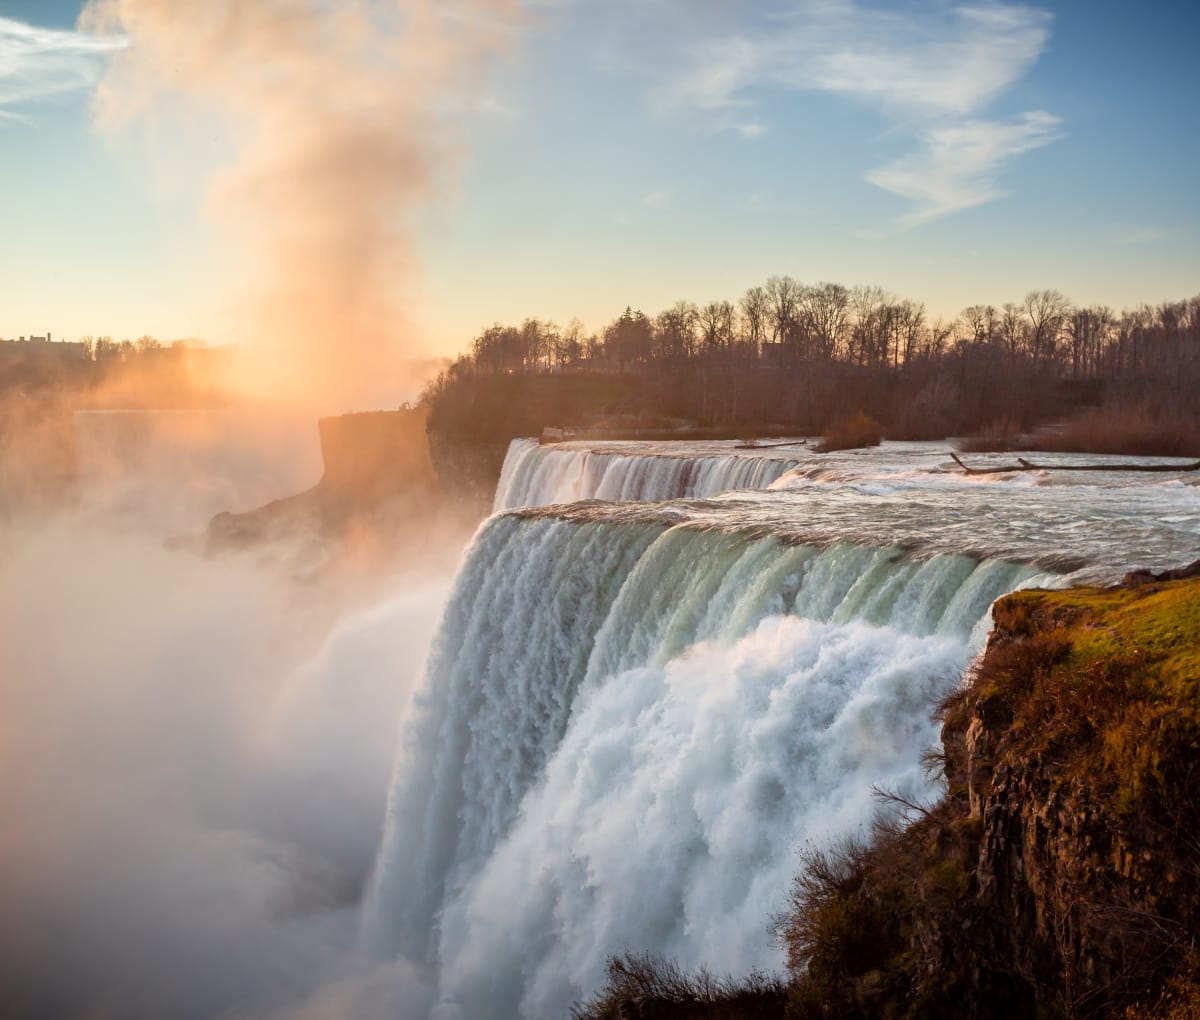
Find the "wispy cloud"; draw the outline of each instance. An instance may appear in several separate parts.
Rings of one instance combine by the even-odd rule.
[[[104,54],[126,46],[125,40],[118,37],[98,37],[71,31],[43,28],[13,19],[0,17],[0,124],[6,121],[29,122],[30,116],[15,108],[48,97],[94,86],[102,70],[101,58]]]
[[[996,183],[998,172],[1010,159],[1061,137],[1061,120],[1037,109],[1006,119],[985,119],[984,110],[1030,71],[1049,41],[1052,18],[1047,12],[1018,4],[908,5],[898,10],[867,9],[855,0],[795,0],[789,8],[759,21],[753,30],[692,43],[681,71],[651,93],[657,107],[668,110],[691,109],[707,116],[713,126],[752,136],[767,130],[756,102],[759,90],[808,90],[841,95],[880,110],[892,121],[893,133],[910,139],[912,150],[889,164],[866,172],[865,179],[914,203],[895,225],[906,228],[991,201],[1005,193]]]
[[[995,176],[999,167],[1009,159],[1044,145],[1059,137],[1060,119],[1039,111],[1024,114],[1012,121],[964,120],[927,128],[920,133],[918,148],[886,166],[870,171],[865,179],[881,188],[913,201],[914,208],[898,220],[901,227],[910,227],[989,202],[1008,193],[996,185]]]
[[[1177,230],[1156,227],[1142,227],[1127,229],[1119,232],[1116,236],[1117,243],[1137,246],[1155,244],[1175,239],[1181,233]]]

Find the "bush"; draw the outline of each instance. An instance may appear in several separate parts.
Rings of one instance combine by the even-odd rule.
[[[1019,421],[1010,415],[1004,415],[988,424],[980,432],[965,438],[957,445],[960,451],[973,453],[996,452],[1006,452],[1023,449],[1023,429]]]
[[[693,974],[685,973],[675,964],[652,955],[628,953],[608,961],[606,987],[590,1002],[572,1008],[572,1020],[624,1020],[628,1018],[654,1018],[660,1020],[707,1018],[713,1020],[782,1020],[787,1000],[786,987],[782,979],[755,971],[740,980],[713,977],[705,968]]]
[[[1200,457],[1200,415],[1186,410],[1154,407],[1148,404],[1109,403],[1083,412],[1066,422],[1061,430],[1025,434],[1016,420],[1008,416],[1000,418],[958,444],[962,452],[1048,451],[1145,456],[1163,456]]]
[[[878,422],[864,413],[860,411],[847,418],[839,420],[826,430],[824,437],[814,448],[817,452],[830,452],[839,450],[878,446],[882,439],[882,429]]]
[[[1067,452],[1085,452],[1153,456],[1177,456],[1200,457],[1200,416],[1180,411],[1159,411],[1147,404],[1130,406],[1106,406],[1086,411],[1068,422],[1060,434],[1040,437],[1037,441],[1041,449]]]

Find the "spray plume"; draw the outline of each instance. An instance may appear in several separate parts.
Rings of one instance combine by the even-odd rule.
[[[207,208],[232,253],[245,262],[246,283],[237,297],[239,339],[245,339],[250,384],[257,392],[323,411],[344,410],[395,397],[407,360],[419,353],[403,317],[401,293],[416,271],[413,240],[415,216],[436,195],[457,152],[452,125],[491,56],[504,49],[522,24],[521,0],[209,0],[88,0],[79,27],[98,34],[122,33],[130,44],[114,56],[96,96],[96,118],[106,129],[138,122],[208,130],[215,121],[232,147],[232,157],[212,179]]]

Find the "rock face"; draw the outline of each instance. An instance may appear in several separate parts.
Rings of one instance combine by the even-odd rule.
[[[321,418],[318,426],[324,470],[320,485],[347,498],[365,502],[379,501],[401,494],[432,491],[437,483],[425,435],[426,413],[422,408],[408,410],[368,412]]]
[[[460,439],[431,429],[428,434],[428,447],[439,490],[445,499],[469,508],[481,517],[490,513],[505,457],[509,446],[509,442],[486,442]]]
[[[974,907],[1004,919],[1013,974],[1028,990],[1040,1014],[1074,1016],[1103,1015],[1144,996],[1185,960],[1200,926],[1200,820],[1197,805],[1200,783],[1198,694],[1200,690],[1200,586],[1191,567],[1166,573],[1161,584],[1126,591],[1020,594],[997,606],[995,631],[974,690],[946,720],[948,742],[962,734],[963,767],[949,772],[951,790],[965,784],[969,817],[981,830],[974,880]]]
[[[944,705],[943,762],[948,792],[942,802],[906,829],[886,831],[815,891],[801,879],[786,935],[798,972],[794,995],[808,1005],[799,1016],[1102,1017],[1157,997],[1167,980],[1193,966],[1200,917],[1200,579],[1114,589],[1018,593],[996,603],[994,631],[970,685]],[[874,923],[865,905],[873,901],[899,920],[868,958],[825,945],[836,930]]]
[[[318,541],[337,538],[360,526],[392,528],[435,510],[438,500],[438,482],[431,462],[425,430],[426,412],[421,408],[384,412],[367,412],[323,418],[317,423],[325,472],[313,489],[243,513],[222,513],[215,516],[208,526],[207,545],[211,552],[282,537],[306,536]]]
[[[1150,570],[1142,569],[1129,572],[1123,577],[1122,585],[1126,587],[1133,587],[1138,585],[1171,580],[1180,580],[1200,576],[1200,560],[1196,560],[1188,566],[1156,573]]]

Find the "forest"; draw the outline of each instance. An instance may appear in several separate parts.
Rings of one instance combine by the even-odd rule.
[[[1146,452],[1189,450],[1195,445],[1196,396],[1200,391],[1200,297],[1119,311],[1103,306],[1076,307],[1058,290],[1031,290],[1020,303],[969,306],[953,321],[931,316],[921,302],[892,296],[876,286],[810,285],[779,276],[748,290],[736,303],[724,299],[700,306],[684,300],[654,315],[628,307],[600,331],[588,333],[576,318],[564,328],[532,317],[517,325],[491,325],[424,391],[432,430],[475,440],[499,440],[552,425],[598,423],[652,426],[684,423],[741,429],[748,435],[774,426],[818,433],[854,415],[868,415],[891,440],[975,435],[1001,442],[1045,423],[1115,427],[1153,437]]]

